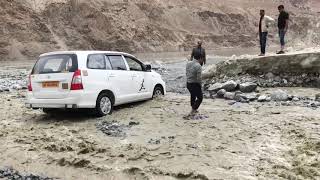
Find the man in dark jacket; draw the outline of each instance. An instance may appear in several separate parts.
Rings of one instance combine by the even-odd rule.
[[[281,4],[278,8],[278,9],[280,13],[278,19],[279,39],[280,37],[281,50],[276,54],[284,54],[285,44],[285,36],[288,29],[289,18],[289,14],[284,10],[284,6],[282,5]]]
[[[199,41],[197,47],[192,50],[191,59],[189,60],[193,61],[193,59],[197,60],[199,61],[200,59],[202,63],[201,64],[202,67],[205,63],[206,65],[206,53],[204,48],[202,48],[202,43],[203,42]]]

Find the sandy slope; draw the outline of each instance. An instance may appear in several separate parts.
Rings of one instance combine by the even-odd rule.
[[[121,0],[48,0],[43,1],[35,0],[5,0],[0,2],[1,31],[0,36],[0,59],[24,59],[33,58],[43,52],[62,49],[86,49],[117,50],[133,52],[178,51],[189,50],[197,40],[204,40],[208,50],[223,47],[252,47],[258,44],[256,33],[257,29],[259,9],[266,9],[269,16],[276,18],[278,13],[276,8],[279,3],[274,1],[254,0],[200,0],[196,1],[190,0],[176,0],[172,1],[144,0],[125,1]],[[318,1],[314,0],[291,0],[284,3],[291,15],[292,19],[288,38],[290,47],[299,45],[312,46],[319,44],[319,20],[317,14]],[[270,44],[278,43],[276,28],[270,30]]]

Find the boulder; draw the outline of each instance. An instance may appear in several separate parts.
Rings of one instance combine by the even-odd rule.
[[[267,96],[266,101],[266,102],[270,102],[271,101],[271,97],[269,96]]]
[[[237,103],[237,101],[231,101],[227,104],[229,105],[233,105]]]
[[[212,91],[216,92],[220,90],[220,89],[224,89],[222,88],[223,86],[223,84],[219,83],[214,83],[216,84],[211,84],[208,89],[208,91]]]
[[[202,78],[204,79],[208,79],[214,77],[216,70],[216,65],[214,64],[210,65],[209,65],[206,67],[205,68],[202,73]]]
[[[222,89],[224,89],[229,92],[234,91],[238,85],[235,81],[231,80],[232,81],[228,81],[222,84]]]
[[[235,101],[240,102],[245,100],[242,96],[242,94],[236,93],[234,99]]]
[[[228,100],[233,100],[235,97],[235,93],[231,92],[227,92],[224,94],[224,98]]]
[[[268,79],[273,79],[274,78],[274,74],[270,72],[269,72],[264,76]]]
[[[320,93],[318,94],[316,94],[315,97],[315,101],[316,101],[320,102]]]
[[[282,80],[280,76],[276,76],[274,79],[274,81],[279,82],[283,81]]]
[[[293,97],[292,100],[293,101],[295,102],[300,101],[299,97]]]
[[[249,100],[245,98],[245,95],[241,94],[237,94],[236,92],[234,99],[235,101],[243,103],[249,103]]]
[[[258,85],[255,83],[251,82],[248,82],[240,84],[240,91],[246,93],[254,92],[257,88]]]
[[[217,92],[217,97],[222,98],[223,98],[225,94],[227,91],[224,89],[222,89]]]
[[[211,98],[212,96],[209,92],[205,92],[204,94],[203,92],[203,97],[206,98]]]
[[[267,95],[262,95],[258,97],[258,102],[266,102],[267,100]]]
[[[275,91],[271,94],[271,99],[275,101],[287,101],[289,97],[287,93],[284,91],[279,89]]]
[[[250,101],[254,101],[257,100],[258,96],[258,94],[254,93],[249,93],[245,94],[241,94],[241,97],[246,100]]]

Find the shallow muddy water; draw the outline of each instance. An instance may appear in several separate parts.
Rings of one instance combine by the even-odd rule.
[[[117,107],[111,116],[97,118],[87,111],[81,111],[61,112],[50,115],[45,114],[40,110],[32,110],[24,108],[25,90],[18,91],[0,92],[0,170],[10,167],[22,174],[34,174],[55,179],[119,179],[123,180],[140,179],[160,180],[185,179],[225,179],[229,180],[244,179],[320,179],[320,167],[319,163],[320,153],[320,109],[297,106],[283,106],[276,103],[262,103],[254,102],[245,104],[237,103],[229,106],[229,101],[218,99],[205,99],[200,108],[199,118],[188,120],[182,119],[190,110],[188,95],[169,92],[166,97],[150,101],[141,102]],[[185,59],[179,57],[176,62],[166,63],[153,61],[154,66],[163,76],[167,83],[168,91],[185,92],[184,83]],[[18,72],[30,69],[32,62],[14,62],[1,66],[0,72]],[[301,88],[283,88],[291,94],[313,97],[319,89]],[[209,58],[208,63],[215,63],[227,58],[214,56]],[[260,89],[261,94],[271,92],[275,89]]]

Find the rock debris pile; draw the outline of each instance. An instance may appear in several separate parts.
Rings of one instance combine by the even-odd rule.
[[[133,126],[139,125],[139,122],[129,122],[129,124],[128,125],[122,124],[116,121],[103,121],[96,124],[97,129],[98,129],[108,136],[115,137],[126,137],[127,135],[127,133],[126,132]]]
[[[24,175],[17,171],[11,168],[3,168],[5,169],[0,169],[0,179],[17,180],[53,180],[54,178],[45,177],[32,174],[26,174]]]
[[[4,71],[0,71],[0,92],[10,91],[14,90],[18,90],[27,89],[27,78],[28,74],[27,70],[2,70]]]

